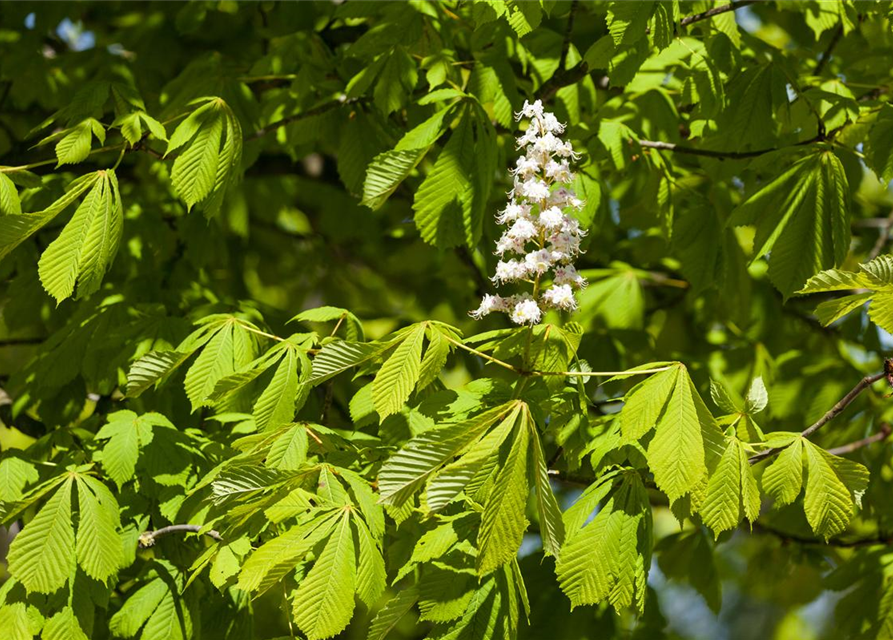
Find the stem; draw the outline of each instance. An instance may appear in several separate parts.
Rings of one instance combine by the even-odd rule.
[[[528,375],[528,374],[514,366],[475,349],[467,346],[461,342],[454,339],[446,335],[444,337],[448,342],[495,364],[512,371],[520,375]]]
[[[893,433],[893,429],[889,423],[881,423],[879,432],[854,442],[828,449],[827,452],[838,456],[845,455],[876,442],[880,442],[886,440]]]
[[[280,342],[284,342],[286,340],[280,337],[263,331],[255,328],[249,325],[240,323],[240,326],[244,329],[248,331]]]
[[[671,366],[657,368],[621,371],[601,371],[579,372],[558,372],[532,371],[528,374],[535,376],[571,376],[588,377],[593,376],[597,377],[604,376],[631,375],[650,374],[662,372],[671,369]]]
[[[201,531],[202,525],[180,524],[175,524],[152,531],[147,531],[140,535],[139,540],[139,546],[145,548],[153,546],[156,538],[172,533],[179,532],[186,532],[197,533]],[[216,540],[221,541],[223,537],[215,530],[210,530],[203,533]]]
[[[866,376],[859,381],[847,394],[830,409],[817,421],[801,432],[801,437],[807,438],[842,412],[860,395],[862,391],[869,387],[876,382],[884,378],[886,374],[882,373]],[[778,454],[787,447],[769,449],[753,456],[749,460],[751,465],[758,463],[763,460]]]

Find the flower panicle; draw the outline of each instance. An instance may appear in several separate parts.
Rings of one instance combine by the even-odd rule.
[[[478,308],[469,314],[476,320],[495,312],[506,313],[515,324],[530,325],[539,323],[545,311],[551,309],[574,311],[577,307],[575,291],[586,286],[586,281],[576,270],[572,262],[582,253],[581,240],[586,234],[576,219],[567,214],[566,210],[579,210],[585,205],[568,185],[576,179],[570,164],[579,158],[571,144],[559,138],[566,128],[552,113],[544,111],[541,101],[526,102],[521,111],[515,114],[516,120],[528,119],[531,124],[517,140],[518,149],[524,149],[511,172],[514,180],[507,207],[496,215],[497,222],[507,228],[497,241],[495,254],[501,257],[492,280],[498,285],[522,282],[532,284],[532,292],[505,296],[486,294]]]

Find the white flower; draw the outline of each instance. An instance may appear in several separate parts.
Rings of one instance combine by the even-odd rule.
[[[532,104],[525,100],[525,102],[520,112],[516,113],[515,116],[516,120],[520,120],[522,118],[543,118],[543,106],[541,100],[537,100]]]
[[[527,128],[523,134],[516,139],[517,147],[519,148],[526,147],[535,143],[538,138],[538,132],[536,127],[531,125]]]
[[[533,222],[524,218],[519,218],[506,233],[512,238],[525,241],[533,238],[537,235],[538,231]]]
[[[578,273],[573,265],[566,265],[555,269],[555,274],[554,283],[557,285],[572,285],[578,288],[583,288],[587,285],[587,281]]]
[[[580,239],[578,235],[572,234],[565,232],[559,232],[549,237],[549,247],[550,251],[556,251],[569,256],[576,256],[580,251]]]
[[[521,186],[521,191],[522,195],[531,200],[535,200],[537,201],[544,200],[549,197],[550,191],[548,185],[544,182],[535,178],[525,181]]]
[[[551,159],[544,168],[547,176],[558,182],[569,183],[573,181],[574,177],[573,173],[569,169],[568,161],[564,160],[557,162]]]
[[[509,282],[524,279],[527,275],[528,271],[524,262],[513,260],[501,261],[497,264],[496,273],[492,279],[497,282]]]
[[[565,125],[559,122],[553,113],[547,112],[542,115],[541,122],[542,127],[547,131],[554,133],[563,133],[565,129]]]
[[[513,238],[506,233],[505,232],[497,242],[496,254],[501,256],[508,252],[519,253],[524,253],[525,249],[524,247],[525,241]]]
[[[505,224],[518,218],[529,214],[530,206],[528,205],[518,205],[513,199],[498,217],[497,215],[497,222],[500,224]]]
[[[534,151],[541,154],[549,154],[555,152],[563,147],[563,143],[551,133],[548,132],[535,140],[532,145]]]
[[[539,322],[542,314],[540,307],[534,299],[526,298],[516,303],[511,313],[511,320],[517,324],[535,324]]]
[[[566,310],[570,311],[576,309],[577,303],[570,285],[565,284],[563,285],[555,285],[551,287],[543,294],[543,298],[546,303],[555,308]]]
[[[521,156],[517,159],[515,173],[522,176],[526,179],[531,177],[541,170],[541,164],[533,157]]]
[[[579,154],[575,153],[572,146],[570,142],[562,142],[554,148],[554,153],[562,157],[569,157],[575,159],[579,158]]]
[[[474,319],[479,319],[495,311],[507,311],[509,307],[506,299],[503,298],[497,295],[485,294],[478,309],[469,313]]]
[[[566,217],[558,207],[550,207],[539,214],[539,222],[546,230],[551,231],[564,228],[566,224]]]
[[[538,275],[543,275],[551,268],[553,263],[552,258],[552,252],[542,249],[537,251],[532,252],[525,256],[524,262],[529,273],[534,273]]]

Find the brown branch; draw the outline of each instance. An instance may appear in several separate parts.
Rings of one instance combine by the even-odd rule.
[[[303,112],[289,116],[273,122],[259,129],[245,137],[245,141],[255,140],[261,138],[269,133],[294,122],[322,114],[339,107],[353,104],[361,101],[361,98],[346,98],[346,95]]]
[[[886,374],[882,373],[866,376],[859,381],[850,391],[818,420],[807,428],[801,432],[801,437],[807,438],[842,412],[867,388],[876,382],[884,378]],[[765,459],[773,456],[781,452],[785,447],[766,450],[749,458],[750,465],[756,464]]]
[[[171,525],[152,531],[146,531],[139,536],[139,547],[146,548],[154,545],[156,538],[172,533],[179,532],[186,532],[197,533],[201,531],[202,525],[180,524]],[[221,535],[215,530],[204,531],[204,534],[218,541],[222,540]]]
[[[578,6],[579,0],[572,0],[571,6],[569,12],[561,53],[560,55],[558,69],[564,71],[571,42],[571,38],[576,11]]]
[[[829,60],[834,49],[840,40],[843,34],[843,27],[841,24],[835,31],[827,47],[821,56],[814,71],[814,75],[819,76]]]
[[[893,209],[890,213],[881,226],[877,240],[868,257],[868,262],[878,257],[889,240],[891,232],[891,228],[893,228]]]
[[[638,144],[642,147],[679,153],[709,157],[720,159],[744,159],[756,157],[780,150],[778,147],[749,151],[744,151],[740,152],[703,149],[660,141],[644,140],[637,140]],[[812,138],[797,143],[792,146],[805,146],[822,140],[826,137],[817,135]]]
[[[878,432],[872,435],[851,443],[828,449],[827,452],[838,456],[847,454],[869,445],[886,440],[893,432],[893,429],[889,423],[882,423]]]
[[[851,548],[867,546],[885,545],[893,545],[893,536],[880,534],[874,537],[860,538],[850,540],[838,539],[823,540],[814,538],[810,538],[786,532],[755,521],[752,525],[754,531],[760,532],[773,535],[779,538],[785,543],[793,542],[806,545],[828,546],[842,548]]]
[[[739,0],[739,1],[710,9],[701,13],[686,17],[680,20],[680,26],[684,27],[696,22],[711,18],[717,15],[742,8],[748,5],[754,4],[759,0]]]

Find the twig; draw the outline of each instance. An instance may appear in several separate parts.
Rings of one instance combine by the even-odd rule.
[[[569,12],[561,53],[560,55],[558,69],[564,71],[571,42],[571,38],[575,16],[579,0],[572,0],[571,6]]]
[[[865,538],[859,538],[851,540],[836,539],[832,539],[825,541],[820,539],[810,538],[786,532],[764,524],[759,522],[754,522],[752,525],[754,531],[770,534],[779,538],[784,542],[795,542],[799,544],[827,546],[842,548],[850,548],[866,546],[883,545],[889,545],[893,544],[893,536],[880,534],[878,536]]]
[[[680,20],[680,26],[684,27],[699,21],[711,18],[716,15],[742,8],[748,5],[754,4],[759,0],[739,0],[739,1],[710,9],[701,13],[686,17]]]
[[[348,99],[344,94],[337,99],[300,113],[280,119],[267,125],[246,136],[244,140],[248,141],[258,139],[273,131],[292,123],[311,117],[322,114],[339,107],[353,104],[359,102],[360,98],[352,98]]]
[[[202,530],[202,525],[180,524],[171,525],[152,531],[146,531],[139,536],[139,547],[144,548],[153,546],[156,538],[172,533],[179,532],[185,532],[198,533]],[[215,530],[208,530],[203,533],[218,541],[222,540],[221,535]]]
[[[878,257],[889,239],[893,225],[893,210],[892,210],[881,227],[878,238],[869,255],[868,262]]]
[[[882,423],[878,432],[872,435],[851,443],[832,448],[827,450],[828,453],[839,456],[848,454],[859,449],[877,442],[885,441],[893,432],[893,429],[889,423]]]
[[[644,369],[620,371],[594,371],[584,372],[580,371],[564,372],[533,371],[527,372],[533,376],[557,376],[580,377],[596,377],[626,375],[635,375],[659,373],[670,369],[672,366],[649,369]]]
[[[814,71],[814,75],[820,75],[830,58],[833,50],[840,40],[843,33],[843,26],[839,25],[835,31],[827,47],[821,56]]]
[[[886,374],[882,373],[866,376],[859,381],[850,391],[818,420],[813,424],[801,432],[801,437],[807,438],[847,408],[858,396],[864,390],[876,382],[884,378]],[[769,449],[753,456],[749,460],[751,465],[755,464],[765,459],[780,453],[785,447]]]
[[[461,342],[448,336],[444,335],[445,339],[452,344],[502,367],[512,371],[520,375],[526,375],[527,373],[512,365],[482,352],[467,346]]]
[[[582,80],[590,71],[587,63],[582,60],[570,69],[564,69],[563,64],[559,65],[558,70],[551,78],[540,87],[535,96],[538,99],[545,101],[550,99],[562,88]],[[729,11],[733,11],[756,2],[758,0],[740,0],[723,6],[713,8],[703,12],[682,19],[679,24],[683,27],[691,24]]]
[[[703,149],[676,144],[662,141],[642,140],[637,140],[638,144],[644,148],[650,148],[678,153],[703,156],[721,159],[744,159],[756,157],[780,150],[779,147],[748,151],[728,151]],[[810,139],[799,142],[791,146],[805,146],[820,141],[825,138],[817,135]]]

